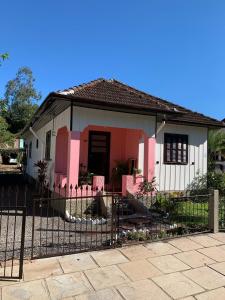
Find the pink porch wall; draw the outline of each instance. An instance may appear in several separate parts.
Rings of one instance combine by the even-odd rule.
[[[132,158],[134,159],[138,159],[138,152],[139,140],[141,136],[141,131],[139,130],[126,129],[126,136],[125,151],[125,155],[126,159]]]
[[[110,175],[112,174],[112,170],[116,165],[116,161],[124,160],[128,160],[130,158],[138,158],[138,147],[139,139],[141,135],[141,130],[136,130],[120,128],[103,127],[97,126],[89,126],[81,133],[80,146],[80,161],[83,165],[87,166],[88,162],[88,134],[90,130],[97,131],[103,131],[111,133],[110,154]]]

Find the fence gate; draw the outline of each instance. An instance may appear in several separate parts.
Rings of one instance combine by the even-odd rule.
[[[25,234],[26,208],[22,206],[0,206],[0,265],[0,278],[13,279],[22,279],[23,267],[24,246]]]
[[[0,174],[0,278],[11,279],[21,279],[23,271],[24,248],[25,238],[26,212],[27,186],[24,182],[23,176],[19,174]]]

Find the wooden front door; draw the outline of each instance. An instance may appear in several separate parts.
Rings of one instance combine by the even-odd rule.
[[[89,134],[89,141],[88,162],[88,171],[92,173],[94,173],[94,175],[105,176],[105,182],[108,183],[109,181],[109,174],[110,152],[110,133],[108,132],[94,131],[90,131]]]

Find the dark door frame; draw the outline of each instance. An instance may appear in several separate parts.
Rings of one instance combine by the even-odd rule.
[[[110,174],[109,175],[110,169],[110,158],[111,140],[111,132],[103,131],[99,131],[91,130],[89,131],[88,144],[88,170],[89,168],[90,157],[91,151],[91,136],[94,135],[101,135],[106,136],[106,146],[108,151],[106,153],[106,170],[107,174],[105,176],[105,183],[107,183],[109,182]]]

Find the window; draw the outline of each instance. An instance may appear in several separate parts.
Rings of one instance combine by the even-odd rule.
[[[51,145],[51,130],[47,132],[46,135],[46,139],[45,154],[45,158],[46,160],[50,160],[51,158],[50,159]]]
[[[39,146],[39,141],[40,140],[36,139],[36,146],[37,150]]]
[[[186,135],[172,134],[165,133],[164,138],[164,163],[169,164],[187,164],[188,162],[188,136]]]
[[[29,150],[28,148],[29,152],[29,158],[33,157],[32,156],[32,141],[30,141],[29,146]]]

